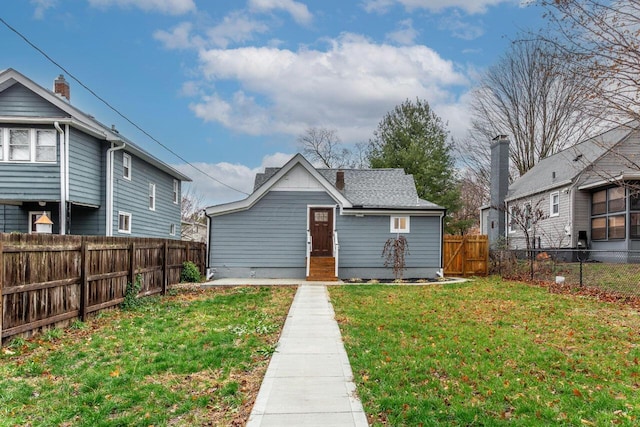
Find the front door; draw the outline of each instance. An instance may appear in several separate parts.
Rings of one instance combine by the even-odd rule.
[[[311,256],[315,257],[324,256],[328,257],[333,256],[332,238],[333,232],[333,208],[311,208],[309,221],[310,227],[310,232],[312,239],[312,245]]]

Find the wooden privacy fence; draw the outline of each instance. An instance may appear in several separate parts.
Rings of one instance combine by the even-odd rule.
[[[489,258],[489,251],[488,236],[484,235],[467,235],[463,236],[453,235],[445,235],[443,245],[443,262],[445,275],[456,276],[468,276],[473,275],[484,276],[488,274]]]
[[[2,339],[19,334],[26,335],[45,326],[59,326],[70,323],[75,319],[85,320],[89,314],[117,305],[123,301],[127,283],[135,281],[137,275],[141,275],[142,285],[139,296],[165,293],[168,285],[179,282],[183,261],[193,261],[204,274],[206,250],[204,243],[162,239],[89,236],[76,236],[9,234],[1,233],[0,238],[0,328]]]

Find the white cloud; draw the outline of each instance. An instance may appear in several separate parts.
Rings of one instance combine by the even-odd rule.
[[[112,6],[127,7],[134,7],[149,12],[158,12],[173,15],[179,15],[195,11],[196,7],[194,0],[88,0],[90,5],[96,7],[103,7],[103,8]]]
[[[204,42],[200,36],[192,36],[192,31],[193,25],[189,22],[184,22],[175,26],[169,31],[159,30],[154,32],[153,37],[164,45],[168,49],[187,49],[200,47],[204,47]]]
[[[439,105],[448,105],[456,102],[451,93],[452,88],[467,85],[466,77],[458,71],[452,62],[443,59],[434,50],[422,45],[400,47],[376,44],[358,35],[344,34],[337,39],[328,40],[329,46],[326,50],[301,49],[297,51],[267,47],[248,47],[233,49],[213,49],[200,51],[201,70],[206,81],[220,82],[231,81],[240,88],[231,93],[209,92],[191,105],[195,114],[206,121],[217,122],[232,130],[253,135],[279,134],[298,135],[311,126],[329,126],[336,129],[344,143],[366,141],[385,113],[406,99],[425,98],[437,113]]]
[[[45,12],[49,9],[53,8],[56,4],[58,0],[31,0],[31,4],[35,5],[34,14],[34,19],[41,20],[45,18]]]
[[[264,156],[260,165],[252,168],[246,165],[225,162],[215,163],[193,163],[194,166],[207,174],[200,172],[187,164],[174,165],[175,168],[193,179],[193,182],[185,185],[184,192],[188,186],[195,197],[201,197],[203,205],[207,206],[239,200],[244,198],[249,194],[253,191],[253,186],[256,173],[264,172],[265,167],[282,167],[293,155],[279,152]],[[209,175],[242,192],[235,191],[206,176]]]
[[[411,19],[407,19],[402,21],[399,23],[400,29],[393,32],[388,33],[386,36],[387,39],[401,45],[412,45],[419,33],[418,31],[413,28],[413,24]]]
[[[259,21],[253,19],[249,17],[241,11],[235,11],[226,16],[221,23],[212,28],[207,31],[208,38],[212,42],[214,46],[226,48],[231,42],[240,43],[252,40],[254,33],[266,33],[269,29],[267,25]]]
[[[312,21],[313,17],[305,4],[291,0],[249,0],[248,5],[251,10],[259,12],[270,12],[273,10],[283,10],[290,14],[295,21],[300,24],[308,24]]]
[[[471,23],[463,21],[461,14],[457,11],[455,11],[450,15],[440,20],[439,27],[442,30],[449,31],[454,37],[466,40],[473,40],[483,35],[485,30],[480,26],[471,24]]]
[[[391,6],[398,4],[410,11],[418,9],[424,9],[434,13],[438,13],[448,9],[460,9],[469,14],[485,13],[488,7],[498,5],[502,3],[518,3],[517,0],[365,0],[363,4],[365,11],[369,12],[386,13]]]

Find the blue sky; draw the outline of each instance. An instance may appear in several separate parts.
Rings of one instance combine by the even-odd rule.
[[[21,0],[4,3],[0,16],[122,113],[189,162],[233,187],[250,193],[255,173],[267,166],[279,166],[299,150],[295,139],[311,126],[335,129],[344,144],[366,143],[385,114],[404,100],[418,97],[428,102],[458,140],[466,135],[469,120],[467,100],[479,72],[496,62],[519,31],[534,29],[541,25],[541,11],[522,0],[236,0]],[[71,86],[71,103],[106,124],[114,124],[125,136],[194,179],[193,188],[206,205],[240,199],[246,196],[218,185],[146,137],[67,76]],[[62,71],[4,26],[0,25],[0,69],[13,68],[49,89]]]

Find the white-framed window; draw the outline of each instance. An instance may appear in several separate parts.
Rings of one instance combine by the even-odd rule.
[[[11,161],[31,161],[31,152],[30,131],[27,129],[9,129],[9,154],[8,159]]]
[[[36,227],[35,223],[44,213],[48,216],[47,217],[51,219],[51,211],[30,211],[29,214],[29,222],[28,226],[29,234],[35,233],[36,231]]]
[[[169,234],[172,236],[175,236],[176,232],[176,224],[172,224],[174,223],[170,224],[170,230]]]
[[[123,212],[119,212],[118,215],[118,232],[130,234],[131,233],[132,217],[131,213]]]
[[[153,183],[149,183],[149,209],[153,211],[155,211],[156,197],[156,185]]]
[[[175,179],[173,181],[173,202],[174,204],[178,204],[179,202],[179,181]]]
[[[390,233],[410,233],[410,216],[390,216]]]
[[[560,199],[559,192],[554,192],[550,194],[550,217],[560,216],[559,215],[559,209]]]
[[[527,230],[531,230],[532,224],[532,207],[531,202],[525,202],[524,207],[524,218],[526,229]]]
[[[129,154],[123,153],[123,178],[128,179],[126,180],[131,180],[132,172],[132,164],[131,157]]]
[[[57,148],[57,138],[55,130],[39,129],[11,128],[0,128],[0,161],[17,162],[48,163],[52,163],[56,162]]]
[[[508,233],[512,233],[516,231],[516,224],[514,210],[515,212],[515,206],[511,204],[508,208],[508,220],[507,218],[508,226]]]

